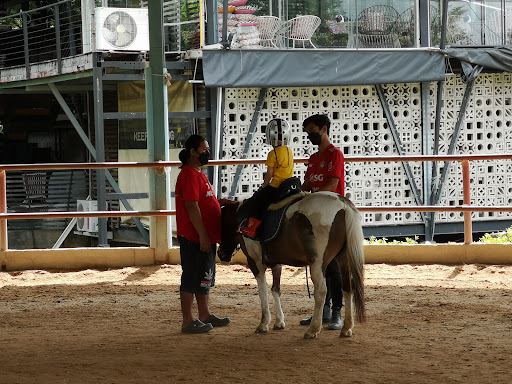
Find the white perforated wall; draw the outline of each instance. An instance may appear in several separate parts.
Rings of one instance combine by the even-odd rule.
[[[262,129],[271,118],[278,117],[287,119],[292,127],[292,149],[295,157],[309,156],[315,149],[308,141],[302,129],[302,121],[311,114],[326,113],[332,121],[330,135],[332,143],[341,148],[345,156],[358,155],[394,155],[398,154],[374,86],[361,86],[357,87],[270,88],[257,124],[257,130],[248,154],[248,158],[265,158],[271,147],[265,144]],[[512,104],[511,75],[486,75],[480,75],[475,85],[457,147],[456,153],[498,153],[512,150]],[[393,206],[417,204],[401,163],[346,163],[346,195],[357,205]],[[414,155],[422,154],[421,95],[419,84],[396,84],[383,87],[406,154]],[[259,89],[228,89],[226,93],[225,128],[223,139],[223,159],[241,159],[246,138],[259,95]],[[501,162],[472,162],[472,203],[480,205],[512,204],[512,193],[512,164]],[[466,86],[455,75],[447,78],[445,89],[444,111],[441,121],[440,154],[446,153]],[[364,225],[371,226],[422,223],[420,213],[364,213]],[[261,184],[266,166],[245,166],[236,193],[239,199],[248,198]],[[462,200],[462,183],[461,168],[459,164],[453,164],[440,204],[445,205],[460,205]],[[236,169],[235,165],[223,169],[221,176],[222,194],[225,198],[230,192]],[[419,192],[423,193],[423,165],[417,161],[410,164]],[[438,214],[438,222],[462,222],[462,214],[456,213]],[[431,116],[432,132],[434,127],[436,83],[431,85]],[[506,217],[506,214],[479,213],[474,215],[476,220]],[[303,179],[306,165],[298,164],[295,168],[295,175]]]
[[[475,154],[508,153],[512,150],[512,74],[482,74],[476,79],[456,148],[455,154],[471,153]],[[476,161],[470,163],[471,169],[471,205],[487,205],[491,206],[512,204],[512,163],[508,161]],[[443,114],[441,118],[440,137],[440,154],[447,153],[464,93],[465,87],[460,78],[455,76],[449,76],[445,82]],[[457,205],[462,204],[463,197],[462,186],[462,166],[458,162],[452,164],[452,168],[441,196],[441,205]],[[474,220],[485,220],[510,219],[510,213],[480,212],[472,215]],[[439,213],[436,220],[440,222],[455,222],[463,220],[463,214],[458,212]],[[433,121],[435,114],[435,97],[431,97],[431,116]],[[435,95],[437,86],[433,85],[430,94]]]

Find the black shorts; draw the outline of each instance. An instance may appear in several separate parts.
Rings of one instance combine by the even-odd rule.
[[[179,236],[181,265],[182,269],[180,291],[197,294],[208,295],[210,288],[214,286],[216,261],[215,262],[216,250],[216,245],[212,244],[210,251],[207,253],[200,251],[200,244],[187,240],[184,236]]]

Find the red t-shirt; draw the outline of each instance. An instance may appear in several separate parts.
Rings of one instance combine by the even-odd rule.
[[[189,166],[185,165],[180,172],[178,176],[175,189],[176,209],[177,235],[182,236],[193,242],[199,243],[199,235],[195,228],[190,220],[186,206],[186,201],[198,201],[198,203],[203,223],[208,234],[212,244],[220,243],[221,239],[221,210],[220,205],[206,176],[201,172]]]
[[[333,177],[338,178],[339,180],[336,190],[334,192],[344,196],[344,164],[345,162],[343,153],[332,144],[326,148],[320,156],[317,151],[311,156],[308,162],[308,166],[305,177],[307,181],[309,179],[311,186],[311,191],[316,192],[324,185],[327,183],[328,178]]]

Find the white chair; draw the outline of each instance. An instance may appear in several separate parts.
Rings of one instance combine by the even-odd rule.
[[[278,48],[276,44],[276,36],[282,27],[282,22],[278,17],[272,16],[258,16],[258,28],[260,40],[260,45],[265,46]]]
[[[303,49],[305,47],[305,42],[309,42],[313,48],[317,47],[312,43],[311,39],[316,30],[321,24],[321,20],[318,16],[310,15],[305,15],[303,16],[298,16],[288,21],[284,24],[286,25],[285,38],[292,40],[293,49],[295,46],[296,41],[302,42]]]
[[[399,14],[393,7],[385,5],[376,5],[365,9],[358,15],[357,21],[359,47],[364,48],[400,48],[400,42],[397,34]]]

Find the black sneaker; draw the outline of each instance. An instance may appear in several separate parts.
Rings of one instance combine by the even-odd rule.
[[[300,321],[300,325],[310,326],[312,320],[312,316],[309,317],[304,319],[301,319]],[[329,318],[323,317],[322,319],[322,323],[325,324],[329,323],[331,319]]]
[[[211,314],[208,319],[203,322],[206,324],[210,324],[214,327],[224,326],[228,325],[231,321],[229,317],[221,318],[220,318],[213,314]]]
[[[340,310],[333,310],[332,313],[331,321],[329,322],[328,327],[329,330],[340,330],[343,326],[343,322],[342,322]]]
[[[196,319],[186,327],[182,328],[180,332],[187,334],[193,334],[206,333],[210,331],[213,327],[210,323],[206,324],[202,322],[198,319]]]

